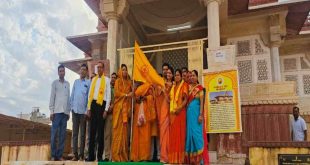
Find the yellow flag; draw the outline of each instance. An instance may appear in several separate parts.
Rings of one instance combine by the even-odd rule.
[[[154,68],[152,66],[148,60],[145,55],[140,48],[137,42],[135,42],[134,64],[133,74],[133,78],[135,81],[139,81],[144,83],[148,82],[147,83],[159,85],[163,87],[164,85],[164,79],[158,75],[158,74]]]

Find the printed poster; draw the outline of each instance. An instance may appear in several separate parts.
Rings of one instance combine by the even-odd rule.
[[[207,121],[205,126],[208,133],[227,133],[242,132],[241,123],[241,111],[239,90],[238,75],[237,70],[228,70],[230,71],[225,71],[206,73],[204,75],[204,84],[206,89],[205,102],[205,121]]]

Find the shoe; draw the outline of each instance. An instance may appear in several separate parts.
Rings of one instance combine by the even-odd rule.
[[[107,162],[111,161],[107,158],[106,158],[102,161]]]
[[[103,159],[101,158],[96,160],[99,162],[103,162]]]
[[[57,160],[59,161],[64,161],[66,160],[62,157]]]
[[[151,162],[159,162],[160,160],[156,158],[151,160],[153,161]]]
[[[70,160],[73,161],[77,161],[79,159],[76,157],[74,157]]]
[[[57,161],[57,159],[53,157],[52,157],[50,161]]]
[[[82,157],[80,157],[79,161],[84,161],[84,158]]]
[[[87,162],[93,162],[94,160],[95,159],[90,159],[88,158],[84,160]]]

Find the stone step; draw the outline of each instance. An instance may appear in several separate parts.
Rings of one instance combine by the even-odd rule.
[[[217,161],[217,152],[215,151],[209,151],[209,159],[210,163],[216,163]]]
[[[125,165],[123,164],[133,165],[137,164],[138,165],[162,165],[162,163],[150,162],[103,162],[97,163],[99,162],[94,162],[76,161],[11,161],[13,162],[6,163],[2,165]]]
[[[10,162],[4,163],[4,165],[98,165],[98,162],[94,162],[76,161],[14,161]],[[209,155],[210,163],[212,165],[219,165],[221,164],[217,164],[217,155],[216,151],[209,151]],[[146,165],[148,164],[153,165],[157,163],[153,163],[141,162],[141,163]],[[119,163],[109,163],[112,164],[121,164]],[[137,164],[136,162],[135,164]],[[159,164],[158,162],[157,164]]]

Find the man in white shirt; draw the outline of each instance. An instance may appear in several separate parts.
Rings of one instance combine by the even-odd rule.
[[[50,120],[52,121],[51,134],[51,160],[64,160],[62,156],[64,150],[66,134],[67,122],[68,119],[69,121],[70,108],[70,104],[69,100],[70,96],[70,86],[69,82],[64,79],[65,73],[65,68],[62,64],[58,67],[58,71],[59,79],[53,81],[51,89],[50,101],[49,105],[50,113]],[[58,139],[58,145],[56,145],[56,139]]]
[[[95,142],[99,143],[98,144],[97,151],[97,159],[99,162],[104,160],[102,158],[103,154],[104,142],[103,144],[104,136],[104,119],[106,118],[110,103],[111,99],[111,94],[110,79],[103,74],[104,68],[104,64],[100,61],[97,66],[98,71],[98,75],[93,78],[91,84],[90,90],[89,91],[87,109],[87,115],[90,120],[90,136],[89,147],[88,149],[89,153],[87,161],[94,161],[95,159],[95,151],[94,153],[95,146]]]
[[[298,107],[294,107],[293,109],[293,113],[294,119],[291,126],[292,128],[291,136],[293,141],[307,141],[307,127],[306,123],[302,117],[300,116],[299,115],[299,109]]]

